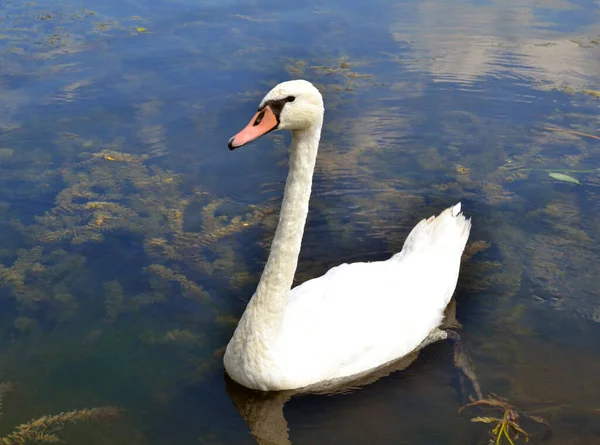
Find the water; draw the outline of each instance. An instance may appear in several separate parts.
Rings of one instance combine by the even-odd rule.
[[[455,298],[462,337],[485,394],[496,393],[519,408],[548,420],[555,434],[546,443],[590,444],[598,440],[600,349],[600,300],[595,279],[600,272],[599,186],[600,140],[553,129],[599,135],[600,5],[593,1],[428,2],[383,0],[367,2],[180,1],[31,2],[3,0],[0,9],[0,300],[0,380],[19,384],[3,398],[0,434],[9,434],[17,424],[42,416],[85,407],[118,406],[126,411],[117,421],[67,425],[61,435],[68,443],[109,444],[253,444],[250,426],[263,443],[285,443],[287,434],[293,444],[486,444],[488,427],[468,420],[491,412],[474,409],[456,413],[465,400],[448,343],[428,346],[410,366],[349,394],[260,400],[225,381],[221,353],[258,280],[276,224],[286,174],[288,134],[275,134],[232,153],[226,140],[246,124],[261,97],[279,81],[300,77],[313,81],[324,93],[327,111],[297,282],[319,275],[342,261],[383,259],[398,250],[414,223],[461,199],[474,225]],[[522,422],[538,444],[544,427]],[[570,175],[580,184],[549,177],[549,171]]]

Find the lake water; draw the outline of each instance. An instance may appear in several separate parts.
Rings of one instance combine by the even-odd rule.
[[[460,200],[474,224],[455,296],[463,341],[485,395],[505,398],[520,411],[545,418],[554,434],[543,442],[544,426],[521,418],[534,443],[587,445],[600,442],[600,298],[597,284],[600,268],[600,2],[581,0],[440,1],[215,1],[165,0],[0,1],[0,381],[16,384],[1,386],[0,436],[10,434],[17,425],[44,415],[85,408],[115,406],[125,410],[115,421],[69,424],[59,433],[68,443],[105,444],[321,444],[486,444],[493,425],[471,422],[471,417],[503,414],[481,408],[458,409],[467,401],[448,343],[429,345],[409,367],[346,394],[283,398],[249,395],[225,380],[221,355],[260,276],[277,222],[287,168],[289,134],[275,133],[232,153],[226,141],[246,124],[264,94],[277,83],[294,78],[308,78],[325,96],[326,115],[297,282],[320,275],[340,262],[383,259],[400,249],[408,232],[419,221]],[[54,429],[37,426],[35,439],[50,439]]]

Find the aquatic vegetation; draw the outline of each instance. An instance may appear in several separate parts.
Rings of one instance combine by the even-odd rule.
[[[119,282],[115,281],[112,281],[104,283],[105,297],[105,303],[106,313],[105,320],[107,323],[111,323],[115,320],[118,315],[122,310],[122,306],[124,298],[123,288]]]
[[[342,92],[343,91],[352,91],[364,85],[368,81],[367,85],[372,85],[374,75],[367,73],[360,73],[352,69],[356,67],[367,64],[363,61],[359,62],[350,60],[348,56],[333,58],[332,57],[325,59],[321,65],[308,65],[308,61],[304,60],[294,60],[290,59],[285,67],[288,73],[295,78],[308,76],[318,78],[316,83],[322,91]],[[330,76],[335,80],[329,79]]]
[[[119,418],[123,414],[123,410],[119,408],[110,406],[106,407],[73,410],[53,415],[45,415],[25,423],[19,425],[10,433],[0,438],[0,444],[5,445],[22,445],[26,443],[58,443],[63,442],[59,434],[67,424],[92,421],[111,422]],[[0,417],[3,411],[1,411],[3,398],[7,393],[15,388],[15,384],[2,382],[0,385]]]
[[[6,436],[0,438],[0,443],[4,445],[20,445],[28,442],[47,443],[57,443],[62,441],[57,433],[63,429],[65,424],[91,421],[93,420],[106,422],[111,421],[121,415],[121,409],[110,407],[105,408],[98,408],[74,410],[54,415],[49,415],[38,418],[17,426],[15,431]]]
[[[7,289],[20,306],[24,317],[20,317],[15,320],[15,327],[20,330],[28,330],[34,325],[30,322],[31,316],[35,315],[39,309],[47,308],[52,317],[58,320],[68,319],[75,315],[76,301],[72,293],[81,283],[84,276],[83,269],[86,260],[84,256],[76,253],[69,253],[62,249],[45,249],[41,246],[37,246],[30,249],[19,249],[16,253],[16,258],[10,267],[0,266],[0,289]]]
[[[581,93],[596,97],[600,97],[600,93],[599,91],[582,88],[582,89],[575,88],[568,86],[562,86],[558,88],[555,89],[557,89],[564,92],[573,94],[580,93]],[[591,44],[598,45],[600,41],[596,40],[591,40]],[[591,46],[587,46],[588,48]]]
[[[529,419],[546,427],[546,438],[551,432],[550,427],[546,420],[539,417],[520,412],[513,406],[507,403],[507,401],[492,394],[483,399],[474,401],[463,406],[459,409],[459,413],[468,408],[476,406],[483,406],[492,408],[503,412],[502,417],[473,417],[470,422],[490,424],[495,424],[490,431],[490,445],[500,445],[505,440],[512,445],[521,435],[527,443],[530,439],[530,435],[523,429],[519,423],[521,417]]]
[[[12,5],[8,2],[4,2],[3,6],[9,8],[10,13],[3,17],[3,34],[1,39],[5,41],[0,44],[0,49],[8,53],[23,54],[30,54],[37,58],[46,58],[81,51],[83,47],[82,43],[88,34],[105,32],[111,29],[122,30],[127,29],[118,23],[115,19],[84,8],[69,11],[68,9],[57,8],[52,11],[38,9],[34,1],[23,5]]]
[[[551,131],[561,132],[581,136],[598,140],[600,140],[600,137],[590,134],[572,130],[568,129],[564,129],[551,127],[544,127],[544,129]]]
[[[184,275],[173,272],[171,269],[158,264],[153,264],[146,269],[156,279],[151,279],[151,286],[156,290],[160,290],[164,289],[164,286],[171,282],[178,283],[183,296],[204,304],[208,302],[210,298],[209,294],[200,286],[187,279]]]
[[[167,341],[177,342],[183,344],[204,344],[204,335],[196,334],[188,330],[177,329],[165,333],[164,339]]]
[[[149,157],[120,152],[110,148],[80,154],[82,161],[62,167],[61,174],[65,187],[57,194],[54,207],[35,217],[35,223],[26,225],[17,220],[10,223],[35,247],[19,250],[12,265],[0,266],[0,287],[7,288],[23,310],[34,310],[42,304],[51,303],[55,306],[54,319],[64,318],[75,313],[77,304],[74,291],[85,275],[86,256],[79,253],[68,253],[64,247],[100,243],[110,236],[139,238],[151,263],[143,266],[141,271],[148,277],[148,290],[127,299],[118,279],[104,284],[107,323],[113,322],[119,314],[165,300],[169,295],[178,293],[201,304],[210,304],[210,296],[204,288],[189,278],[190,272],[207,277],[224,268],[229,271],[234,261],[234,249],[218,245],[222,239],[256,226],[273,208],[249,206],[246,214],[229,217],[225,214],[217,215],[223,205],[224,200],[211,200],[207,193],[196,188],[191,194],[182,194],[179,188],[181,180],[178,174],[145,165]],[[198,231],[186,230],[184,221],[188,206],[200,204],[201,223]],[[16,326],[29,328],[34,325],[20,321]]]
[[[550,172],[548,175],[552,178],[561,181],[573,183],[578,184],[582,184],[577,179],[569,175],[562,173]]]

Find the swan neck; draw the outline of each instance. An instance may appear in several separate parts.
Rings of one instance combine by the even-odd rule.
[[[291,153],[289,163],[289,171],[285,187],[278,225],[271,247],[271,251],[254,297],[256,309],[260,310],[260,321],[262,325],[269,324],[274,329],[279,329],[287,303],[288,295],[292,285],[297,266],[306,221],[308,213],[313,177],[321,131],[321,121],[319,124],[304,130],[296,130],[292,132]]]

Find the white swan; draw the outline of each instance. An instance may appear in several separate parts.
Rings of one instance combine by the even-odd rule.
[[[311,193],[312,179],[323,122],[324,108],[321,93],[310,83],[302,79],[280,83],[266,95],[248,125],[240,132],[229,140],[228,147],[232,150],[274,130],[292,130],[292,138],[289,170],[278,224],[268,260],[254,295],[249,302],[226,349],[224,360],[225,369],[232,379],[248,388],[266,391],[290,390],[360,375],[405,356],[427,342],[448,338],[438,328],[456,287],[462,254],[470,232],[471,223],[460,211],[460,203],[443,211],[440,215],[419,222],[408,235],[401,251],[385,261],[344,264],[333,268],[323,275],[291,289],[297,265]]]

